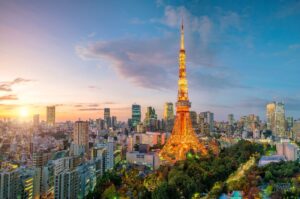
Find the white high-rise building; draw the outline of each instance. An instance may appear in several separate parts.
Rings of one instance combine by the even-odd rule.
[[[106,151],[105,164],[105,171],[112,169],[113,169],[114,165],[114,154],[115,146],[114,137],[108,137],[107,141],[106,143],[102,143],[97,145],[99,147],[105,147]]]

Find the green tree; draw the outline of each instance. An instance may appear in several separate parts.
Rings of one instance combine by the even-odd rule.
[[[268,182],[274,179],[274,178],[271,172],[270,171],[266,171],[265,174],[265,180]]]
[[[152,199],[171,199],[178,198],[180,197],[175,186],[171,185],[167,185],[169,184],[166,182],[162,182],[152,193]]]
[[[116,188],[114,184],[112,184],[112,185],[105,189],[104,193],[103,191],[102,199],[116,199],[118,198],[118,194]]]
[[[195,181],[186,174],[181,172],[178,172],[178,174],[173,176],[169,180],[169,185],[171,185],[175,187],[179,190],[179,193],[180,195],[185,197],[186,198],[191,198],[194,192],[195,194],[196,190],[196,186]]]

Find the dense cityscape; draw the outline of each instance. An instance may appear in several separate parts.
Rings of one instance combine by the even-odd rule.
[[[166,175],[162,170],[171,168],[160,167],[161,162],[157,152],[166,142],[170,135],[174,122],[174,108],[172,102],[165,102],[164,107],[164,115],[160,121],[153,107],[148,107],[143,122],[140,104],[132,104],[132,117],[126,122],[117,121],[117,117],[110,115],[110,108],[105,108],[103,117],[95,120],[70,122],[55,122],[55,106],[46,107],[47,116],[46,121],[40,121],[39,115],[34,115],[32,121],[27,123],[8,119],[1,119],[1,193],[1,198],[90,198],[97,197],[112,198],[111,194],[117,197],[132,198],[140,197],[147,198],[141,194],[147,194],[155,198],[165,198],[159,194],[169,194],[162,179],[161,172]],[[299,194],[299,182],[297,176],[299,169],[299,157],[300,121],[285,116],[284,104],[279,102],[270,102],[266,107],[267,121],[261,121],[258,116],[252,114],[235,119],[233,114],[228,114],[228,121],[215,121],[213,112],[200,112],[189,111],[193,127],[198,137],[212,153],[222,159],[223,153],[234,153],[229,151],[234,150],[244,157],[230,166],[232,173],[226,169],[218,177],[224,181],[212,181],[206,189],[195,187],[182,187],[186,192],[180,193],[187,198],[199,198],[204,195],[215,193],[219,182],[224,188],[219,187],[218,194],[226,194],[233,191],[257,197],[261,194],[267,195],[277,194],[281,197],[285,194]],[[203,159],[192,154],[187,154],[187,162],[181,162],[180,164],[193,164]],[[278,173],[275,169],[265,173],[261,170],[269,170],[281,166],[283,170],[292,165],[285,173]],[[247,179],[256,175],[261,177],[251,184]],[[245,172],[239,176],[234,177],[241,169]],[[203,171],[192,170],[202,176]],[[203,157],[207,164],[214,163]],[[201,183],[206,184],[207,176],[205,180],[201,178]],[[188,177],[185,173],[186,180],[191,180],[193,176]],[[166,196],[166,198],[173,198],[173,196]],[[195,192],[199,189],[203,192]],[[237,164],[240,160],[241,164]]]
[[[90,107],[102,107],[92,110],[97,112],[88,119],[66,120],[57,120],[64,111],[60,111],[62,105],[49,103],[37,111],[30,111],[29,106],[18,106],[18,113],[13,116],[5,113],[5,109],[0,109],[0,199],[97,199],[131,199],[135,198],[148,199],[174,199],[178,198],[195,199],[207,199],[218,198],[222,199],[263,198],[300,198],[300,118],[294,118],[287,109],[290,103],[282,100],[273,100],[271,96],[260,108],[264,113],[263,117],[254,112],[250,114],[236,114],[232,112],[226,112],[227,118],[222,120],[213,110],[193,108],[194,99],[190,97],[194,91],[189,90],[189,55],[194,53],[186,50],[187,39],[185,23],[189,23],[188,18],[181,13],[176,23],[177,37],[180,38],[176,49],[178,53],[176,72],[177,80],[171,83],[176,85],[177,95],[162,104],[143,107],[138,100],[125,108],[130,109],[127,122],[119,118],[115,108],[100,103]],[[11,83],[0,81],[0,92],[13,92],[13,85],[25,80],[16,79]],[[152,101],[159,100],[157,96]],[[83,105],[76,105],[79,109]],[[16,95],[14,100],[18,100]]]

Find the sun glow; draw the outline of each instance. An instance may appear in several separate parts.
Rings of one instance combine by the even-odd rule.
[[[24,107],[22,107],[21,109],[20,107],[19,114],[21,117],[27,117],[29,114],[28,108]]]

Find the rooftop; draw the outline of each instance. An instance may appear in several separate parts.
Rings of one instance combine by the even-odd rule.
[[[263,166],[273,162],[277,162],[286,161],[286,158],[282,155],[274,155],[270,156],[262,156],[259,161],[258,166]]]

